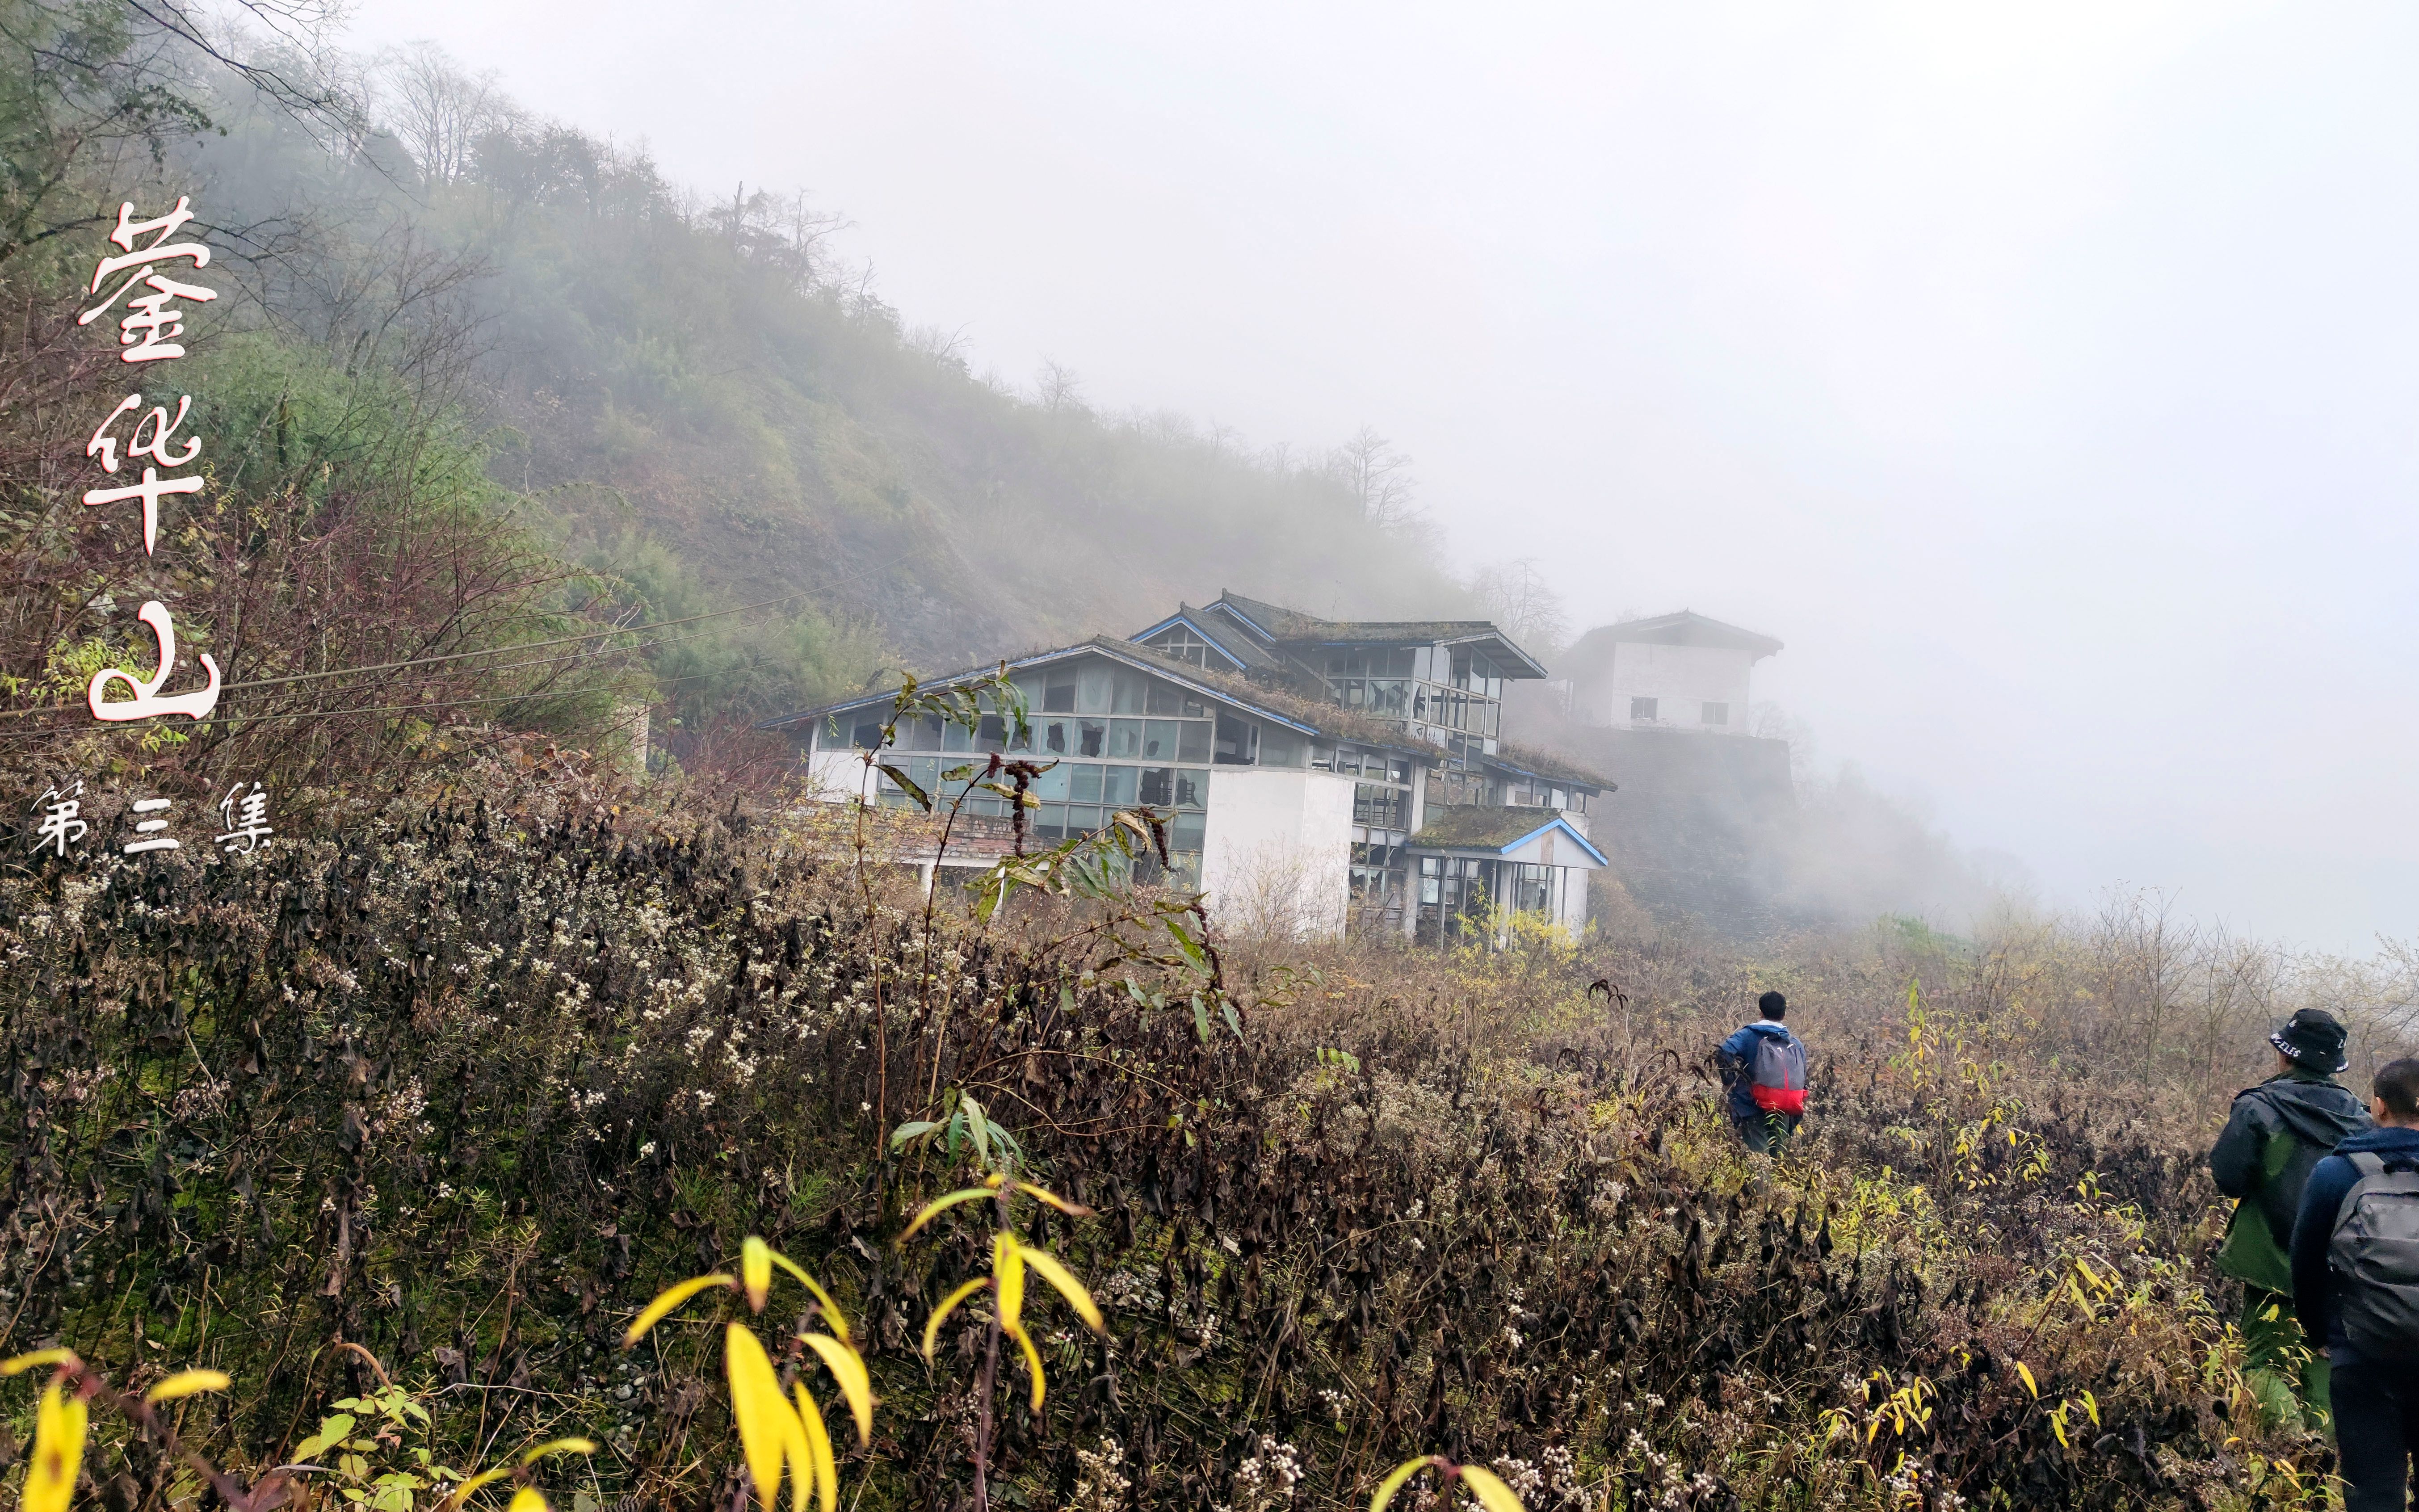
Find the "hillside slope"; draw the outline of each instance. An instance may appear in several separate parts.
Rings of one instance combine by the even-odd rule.
[[[1380,525],[1330,458],[1248,453],[1176,417],[1095,412],[1062,380],[1030,396],[974,376],[943,338],[917,331],[824,255],[824,219],[763,193],[701,208],[637,156],[570,129],[498,116],[450,175],[425,173],[393,137],[370,130],[333,149],[282,113],[238,100],[227,137],[197,146],[208,202],[229,224],[291,228],[264,268],[285,309],[332,308],[342,291],[459,326],[460,398],[493,425],[493,473],[540,505],[575,555],[619,571],[656,546],[718,604],[803,594],[828,625],[871,627],[897,660],[925,671],[1100,631],[1129,632],[1182,598],[1203,601],[1225,586],[1351,613],[1439,613],[1468,602],[1417,531]]]

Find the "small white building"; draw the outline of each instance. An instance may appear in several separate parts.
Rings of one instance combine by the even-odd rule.
[[[1746,734],[1753,664],[1783,649],[1779,640],[1686,610],[1676,613],[1601,626],[1585,633],[1563,657],[1561,670],[1570,685],[1570,714],[1581,722],[1599,727]]]
[[[907,721],[885,743],[894,694],[878,692],[766,721],[801,738],[809,773],[827,797],[901,808],[916,800],[864,759],[867,751],[943,803],[964,795],[966,815],[988,822],[1009,818],[1009,802],[948,775],[988,751],[1047,764],[1032,785],[1025,832],[1043,846],[1104,827],[1120,809],[1146,809],[1165,822],[1175,880],[1199,888],[1240,927],[1333,934],[1354,925],[1449,941],[1501,910],[1541,915],[1576,929],[1586,918],[1586,874],[1609,864],[1587,833],[1587,805],[1613,783],[1553,757],[1506,747],[1499,734],[1504,682],[1544,676],[1546,670],[1486,622],[1332,622],[1227,594],[1202,609],[1187,606],[1126,640],[1105,636],[1006,663],[1028,712],[1029,737],[1021,741],[999,716],[972,731],[933,719]],[[986,834],[986,846],[899,857],[924,872],[990,864],[998,837]],[[926,688],[981,677],[986,668],[925,682]]]

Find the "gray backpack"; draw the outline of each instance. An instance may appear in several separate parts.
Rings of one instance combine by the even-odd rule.
[[[2419,1165],[2405,1156],[2390,1165],[2375,1151],[2346,1153],[2358,1177],[2338,1209],[2328,1258],[2336,1286],[2338,1312],[2349,1340],[2364,1356],[2376,1359],[2407,1358],[2419,1353]]]

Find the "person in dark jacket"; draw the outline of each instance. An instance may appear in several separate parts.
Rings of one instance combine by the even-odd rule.
[[[2236,1096],[2228,1121],[2209,1157],[2217,1190],[2238,1199],[2217,1262],[2220,1271],[2244,1283],[2245,1294],[2240,1323],[2249,1359],[2251,1381],[2273,1416],[2290,1414],[2293,1381],[2298,1377],[2301,1402],[2321,1413],[2329,1409],[2329,1365],[2296,1320],[2293,1277],[2287,1253],[2304,1188],[2312,1169],[2344,1139],[2370,1129],[2370,1118],[2356,1095],[2333,1078],[2345,1068],[2346,1029],[2324,1011],[2303,1009],[2270,1037],[2278,1057],[2275,1075]]]
[[[2366,1358],[2350,1345],[2338,1302],[2346,1278],[2335,1274],[2329,1260],[2340,1210],[2359,1176],[2350,1155],[2365,1152],[2419,1162],[2419,1059],[2404,1058],[2387,1064],[2374,1078],[2372,1110],[2378,1128],[2345,1138],[2333,1154],[2318,1163],[2305,1185],[2290,1242],[2291,1272],[2298,1313],[2332,1365],[2334,1431],[2346,1489],[2344,1512],[2405,1512],[2412,1455],[2419,1450],[2419,1358]]]
[[[1800,1126],[1803,1103],[1802,1086],[1795,1097],[1774,1099],[1778,1105],[1767,1107],[1759,1102],[1754,1083],[1754,1070],[1761,1041],[1773,1040],[1784,1046],[1795,1045],[1797,1065],[1802,1072],[1805,1051],[1783,1023],[1787,1008],[1785,996],[1778,991],[1766,991],[1757,1000],[1761,1018],[1741,1027],[1720,1045],[1715,1055],[1728,1090],[1727,1108],[1745,1143],[1755,1153],[1769,1153],[1785,1145]]]

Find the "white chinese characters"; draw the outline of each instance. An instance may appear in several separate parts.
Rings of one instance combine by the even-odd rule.
[[[140,284],[152,291],[127,301],[127,314],[119,320],[122,362],[130,363],[175,359],[184,355],[185,347],[166,338],[182,335],[185,311],[169,307],[177,299],[198,303],[217,300],[216,290],[174,279],[155,270],[159,264],[188,258],[195,269],[208,266],[211,255],[206,244],[198,241],[171,242],[168,239],[193,217],[189,198],[181,195],[170,214],[154,220],[136,222],[132,204],[122,204],[110,240],[126,252],[124,255],[101,258],[93,275],[89,292],[99,292],[104,283],[120,272],[129,274],[106,299],[79,316],[78,325],[90,325]],[[153,238],[147,246],[138,249],[134,242],[146,234]]]
[[[251,855],[260,841],[273,834],[274,830],[267,822],[268,795],[255,780],[247,794],[241,781],[235,784],[218,805],[228,831],[214,838],[225,853]]]
[[[84,784],[79,779],[66,795],[62,795],[55,786],[46,791],[34,807],[41,814],[35,843],[29,848],[35,852],[54,847],[56,856],[65,857],[69,842],[80,841],[89,829],[89,823],[79,818]]]
[[[140,500],[143,511],[143,533],[146,555],[152,554],[156,539],[160,500],[164,496],[197,493],[206,482],[199,474],[162,480],[158,466],[146,465],[139,482],[127,486],[87,489],[82,499],[86,507]],[[173,420],[164,406],[156,406],[135,424],[125,448],[128,458],[146,457],[172,469],[192,465],[201,449],[199,438],[185,437],[181,452],[175,451],[169,440],[190,412],[192,395],[180,395]],[[92,435],[85,455],[99,458],[103,471],[114,475],[118,471],[118,438],[111,432],[121,417],[142,406],[141,393],[129,394]]]
[[[169,822],[164,819],[139,817],[166,810],[173,806],[173,800],[162,798],[135,800],[130,807],[131,814],[138,817],[133,828],[139,838],[122,846],[122,853],[130,856],[162,850],[180,849],[180,841],[160,833],[168,827]]]
[[[188,196],[179,196],[172,212],[153,220],[137,220],[132,203],[122,204],[110,239],[123,254],[100,258],[89,287],[96,294],[114,279],[120,280],[103,301],[80,314],[79,324],[88,325],[124,301],[126,312],[119,323],[122,362],[131,363],[180,359],[185,311],[174,301],[199,303],[216,300],[217,291],[173,278],[162,267],[186,261],[195,270],[208,266],[211,252],[202,241],[171,239],[194,215]],[[92,434],[85,454],[115,478],[122,463],[144,462],[139,481],[85,490],[82,502],[92,507],[139,501],[146,555],[154,554],[162,499],[200,492],[207,480],[199,473],[162,476],[194,465],[202,449],[199,437],[177,435],[192,409],[192,394],[179,394],[173,416],[164,403],[155,405],[121,437],[116,428],[125,417],[143,409],[144,395],[128,394]],[[177,639],[171,612],[162,600],[144,601],[137,618],[152,629],[158,651],[158,669],[148,679],[126,668],[107,667],[94,672],[87,685],[87,704],[95,719],[114,723],[180,714],[198,721],[214,711],[223,680],[216,663],[207,653],[198,658],[207,675],[206,686],[193,693],[163,693],[175,668]],[[131,697],[111,701],[106,696],[120,686]]]

